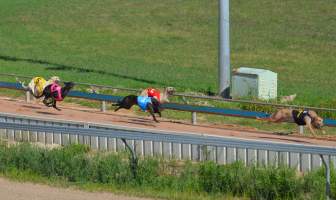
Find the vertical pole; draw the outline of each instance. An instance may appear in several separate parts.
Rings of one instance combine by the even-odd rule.
[[[26,91],[26,102],[29,103],[30,101],[30,92],[28,91]]]
[[[326,179],[326,200],[330,200],[331,192],[330,174],[330,168],[329,161],[331,160],[327,159],[327,161],[321,153],[320,156],[322,160],[325,167]]]
[[[197,116],[196,112],[192,112],[192,124],[195,125],[197,124]]]
[[[126,147],[130,152],[130,166],[132,173],[134,179],[135,177],[136,179],[137,175],[138,159],[136,154],[133,148],[127,143],[126,139],[122,138],[120,139],[122,140]]]
[[[101,112],[106,112],[106,101],[102,101],[101,104]]]
[[[304,133],[304,126],[299,126],[299,133],[302,134]]]
[[[230,65],[230,49],[229,28],[229,0],[219,0],[219,56],[218,54],[219,60],[219,93],[222,97],[226,98],[230,98],[230,77],[231,79],[230,72],[231,74]]]

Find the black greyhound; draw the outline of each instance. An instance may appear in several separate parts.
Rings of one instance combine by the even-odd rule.
[[[74,83],[72,82],[64,82],[64,87],[60,88],[60,90],[57,90],[57,87],[61,87],[56,84],[53,84],[48,86],[43,90],[43,94],[44,98],[43,102],[46,106],[55,108],[56,109],[60,111],[62,109],[60,109],[56,106],[56,102],[58,101],[62,101],[67,95],[70,90],[74,87]]]
[[[129,95],[127,96],[126,96],[121,100],[117,103],[111,105],[115,106],[119,106],[114,110],[117,111],[122,108],[126,109],[130,109],[133,105],[138,105],[142,110],[147,111],[145,110],[149,111],[155,122],[159,122],[156,118],[154,114],[154,113],[158,113],[161,118],[161,106],[160,102],[156,99],[155,98],[147,97],[133,95]]]

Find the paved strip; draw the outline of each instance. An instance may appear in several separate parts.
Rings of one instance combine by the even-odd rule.
[[[4,178],[0,178],[0,199],[3,200],[64,200],[150,200],[145,198],[128,197],[105,192],[89,192],[83,191],[67,188],[61,188],[48,186],[46,185],[36,184],[25,182],[16,182],[8,180]]]

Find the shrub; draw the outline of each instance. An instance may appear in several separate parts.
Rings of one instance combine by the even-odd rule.
[[[302,183],[302,179],[296,175],[296,170],[285,167],[273,168],[275,167],[261,168],[251,167],[248,180],[249,182],[249,196],[253,199],[298,199],[303,194]]]
[[[157,159],[147,157],[147,158],[144,159],[139,161],[136,180],[137,184],[147,186],[148,184],[148,186],[152,185],[153,186],[156,181],[156,180],[159,175],[159,163]]]
[[[102,183],[123,184],[127,184],[131,182],[132,175],[129,167],[129,163],[124,160],[121,156],[113,154],[108,154],[110,155],[99,155],[93,159],[93,165],[96,165],[92,169],[93,178],[94,182]]]

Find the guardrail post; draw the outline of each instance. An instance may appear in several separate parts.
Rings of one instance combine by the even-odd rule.
[[[87,123],[84,123],[84,128],[89,129],[90,127],[91,126]]]
[[[106,101],[101,101],[101,112],[106,112]]]
[[[322,160],[325,167],[326,179],[326,200],[330,200],[331,192],[330,174],[330,166],[329,164],[330,160],[328,158],[327,161],[321,153],[320,156]]]
[[[197,124],[197,116],[196,112],[192,112],[192,124],[195,125]]]
[[[299,133],[302,134],[304,133],[304,126],[299,126]]]
[[[133,148],[127,143],[126,139],[122,138],[120,139],[122,140],[126,147],[130,152],[130,166],[132,173],[134,179],[135,177],[136,179],[137,175],[138,159],[136,154]]]
[[[26,91],[26,95],[25,93],[26,98],[26,102],[29,103],[31,98],[30,96],[31,96],[29,91]]]

